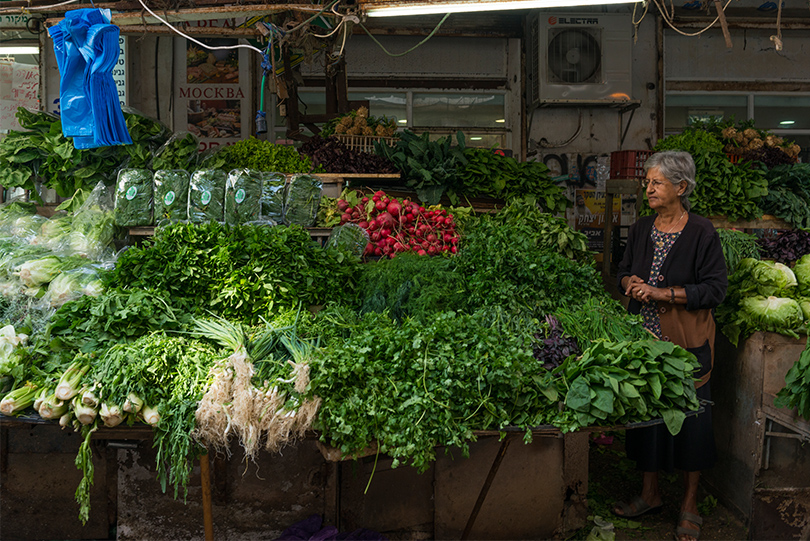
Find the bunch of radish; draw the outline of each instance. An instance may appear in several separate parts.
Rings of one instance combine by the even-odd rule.
[[[377,191],[371,197],[363,195],[354,206],[346,199],[342,198],[337,201],[338,209],[342,212],[340,224],[354,223],[365,229],[371,238],[364,252],[364,256],[384,256],[393,257],[399,252],[413,251],[421,255],[455,254],[458,240],[453,216],[443,209],[429,210],[406,198],[399,200],[386,194],[382,191]]]

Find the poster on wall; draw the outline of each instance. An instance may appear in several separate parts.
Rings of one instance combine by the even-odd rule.
[[[184,38],[176,38],[175,77],[175,127],[176,131],[189,131],[200,139],[200,151],[213,150],[247,138],[251,135],[252,96],[249,67],[255,53],[245,48],[208,49]],[[239,39],[223,38],[199,38],[198,41],[210,47],[231,47],[239,43]],[[235,24],[233,20],[195,21],[190,25],[229,27]]]
[[[0,65],[0,134],[6,134],[10,130],[17,130],[21,129],[16,117],[17,107],[25,107],[32,110],[39,110],[40,106],[39,95],[39,67],[36,65],[22,64],[10,61],[2,61]]]
[[[575,229],[586,235],[588,239],[588,250],[602,252],[604,248],[604,233],[606,201],[604,192],[593,190],[576,190],[573,212],[575,223]],[[614,197],[613,201],[612,224],[617,227],[621,222],[622,202],[619,197]]]

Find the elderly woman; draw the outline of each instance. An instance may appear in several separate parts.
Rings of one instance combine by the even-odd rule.
[[[709,380],[713,363],[715,331],[713,311],[724,299],[727,285],[727,272],[718,234],[710,221],[690,212],[689,196],[695,186],[695,165],[689,152],[667,151],[653,154],[645,164],[646,179],[643,183],[653,215],[641,218],[630,228],[625,253],[619,267],[619,288],[629,299],[628,311],[642,316],[644,326],[659,338],[680,345],[696,355],[701,367],[695,377],[698,398],[710,400]],[[715,449],[711,420],[711,409],[707,404],[705,413],[687,418],[680,433],[673,438],[663,425],[631,430],[626,435],[627,454],[643,473],[642,494],[628,503],[619,502],[613,512],[624,517],[635,517],[661,508],[663,504],[658,484],[659,471],[682,470],[685,489],[675,534],[680,541],[698,540],[702,521],[697,508],[697,493],[700,471],[713,466],[715,459]]]

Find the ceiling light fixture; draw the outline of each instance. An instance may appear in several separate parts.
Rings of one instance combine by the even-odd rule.
[[[398,123],[402,124],[406,124],[407,122],[407,120],[405,119],[400,119],[402,120],[398,120]]]
[[[39,46],[4,46],[0,45],[0,55],[9,55],[32,54],[39,54]]]
[[[481,136],[473,136],[469,138],[471,139],[469,140],[474,141],[479,141],[483,139],[483,137]]]
[[[496,119],[495,122],[498,123],[505,123],[505,119]]]
[[[786,126],[795,124],[795,121],[793,120],[784,120],[779,122],[780,125]]]
[[[363,2],[361,6],[369,17],[383,17],[456,13],[461,13],[523,9],[553,8],[630,3],[636,2],[638,0],[465,0],[461,0],[445,2],[429,2],[425,1],[413,2],[398,2],[389,0],[384,2],[372,1]]]

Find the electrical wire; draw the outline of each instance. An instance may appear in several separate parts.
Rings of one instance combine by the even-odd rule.
[[[142,0],[138,0],[145,10],[151,15],[167,26],[182,37],[208,50],[229,50],[241,48],[244,48],[252,50],[264,56],[264,52],[256,47],[248,44],[238,44],[230,46],[212,46],[205,44],[186,34],[181,31],[151,10]]]
[[[411,48],[401,53],[390,53],[371,33],[362,23],[363,22],[358,23],[359,25],[366,33],[388,56],[395,57],[403,56],[411,52],[429,40],[439,29],[442,25],[449,17],[451,13],[447,13],[443,17],[432,31],[420,42]]]
[[[661,14],[663,19],[667,24],[671,28],[679,34],[689,37],[697,36],[705,32],[714,26],[719,20],[719,15],[710,23],[705,28],[693,33],[688,33],[681,30],[675,26],[673,21],[674,15],[674,3],[672,6],[673,13],[671,14],[667,13],[666,8],[661,5],[661,0],[653,0],[653,1]],[[723,7],[723,12],[729,6],[732,0],[728,0]]]

